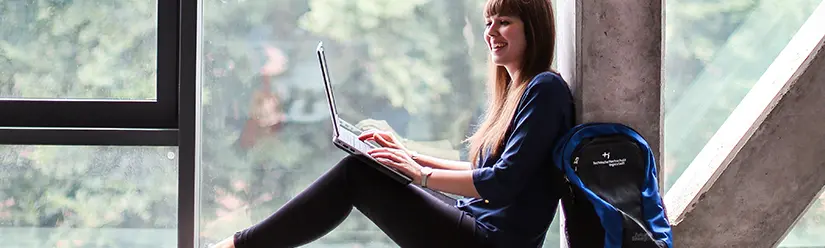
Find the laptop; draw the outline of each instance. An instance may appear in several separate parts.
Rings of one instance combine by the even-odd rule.
[[[333,130],[333,143],[339,148],[349,153],[354,155],[366,163],[391,177],[391,178],[404,184],[410,183],[412,179],[395,169],[382,164],[366,153],[370,150],[379,146],[375,143],[370,143],[359,140],[358,137],[362,132],[353,125],[339,118],[334,99],[330,76],[328,70],[323,44],[323,42],[319,42],[316,51],[319,61],[322,75],[325,87],[326,96],[328,101]]]

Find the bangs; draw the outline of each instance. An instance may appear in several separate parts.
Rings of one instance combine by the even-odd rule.
[[[485,6],[484,13],[484,17],[499,16],[518,16],[521,12],[519,2],[521,0],[488,0]]]

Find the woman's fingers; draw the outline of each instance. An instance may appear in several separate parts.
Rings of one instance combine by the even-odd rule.
[[[400,171],[404,174],[409,176],[413,174],[410,173],[415,173],[413,168],[412,167],[409,163],[402,161],[404,160],[400,161],[390,158],[394,155],[384,156],[380,156],[380,155],[374,158],[380,163],[385,165],[396,169]]]
[[[413,172],[411,170],[405,163],[401,163],[393,161],[388,159],[382,158],[377,158],[376,160],[382,164],[396,169],[406,175],[411,176]]]
[[[380,152],[370,152],[370,156],[371,156],[375,158],[382,158],[391,160],[395,162],[406,162],[406,160],[402,157],[397,154],[390,152],[382,151]]]
[[[369,151],[368,154],[375,159],[381,163],[395,168],[400,170],[406,174],[412,175],[408,173],[416,173],[416,164],[408,157],[404,151],[398,149],[382,147],[383,148],[377,148]]]
[[[385,131],[375,130],[369,130],[359,135],[358,139],[362,141],[372,140],[376,141],[379,145],[383,147],[387,147],[401,149],[401,145],[399,143],[391,133]]]
[[[378,136],[382,136],[386,139],[391,136],[388,132],[375,129],[368,129],[361,133],[358,137],[361,140],[373,139],[377,137]]]
[[[366,130],[359,135],[358,138],[358,139],[363,141],[369,139],[373,138],[375,133],[379,131],[374,129],[368,129],[370,130]]]
[[[399,145],[393,141],[389,140],[382,135],[375,135],[375,139],[379,144],[380,145],[384,147],[397,148],[399,148]]]
[[[385,165],[386,165],[399,169],[403,168],[402,164],[392,160],[385,158],[376,158],[376,160]]]
[[[377,153],[390,153],[396,155],[400,157],[405,157],[403,156],[407,154],[406,153],[400,149],[396,148],[386,147],[378,147],[380,148],[375,148],[367,152],[370,154]]]
[[[399,145],[400,146],[402,146],[402,144],[400,140],[392,133],[387,133],[388,141],[392,142]]]
[[[408,158],[407,153],[399,149],[388,149],[388,152],[392,153],[399,157],[403,159],[407,159]]]

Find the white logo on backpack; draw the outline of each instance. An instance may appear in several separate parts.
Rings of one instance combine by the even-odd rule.
[[[605,160],[601,160],[593,161],[593,166],[603,165],[607,165],[610,167],[614,167],[621,166],[625,164],[627,159],[625,158],[614,159],[610,159],[611,155],[610,151],[605,151],[605,152],[601,154],[604,159],[605,157]]]

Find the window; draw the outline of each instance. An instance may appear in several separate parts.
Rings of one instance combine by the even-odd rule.
[[[821,4],[822,0],[804,0],[789,2],[745,0],[740,1],[712,2],[688,0],[677,0],[667,2],[664,73],[666,79],[664,98],[664,150],[665,190],[669,189],[687,168],[736,107],[805,22],[817,6]]]
[[[315,49],[319,41],[324,41],[339,113],[343,119],[360,127],[392,128],[398,135],[411,140],[408,147],[423,153],[451,159],[466,159],[463,141],[482,112],[487,65],[483,38],[482,1],[400,1],[276,0],[272,1],[203,1],[203,7],[201,97],[200,107],[203,114],[201,146],[199,240],[201,245],[217,241],[270,215],[344,157],[345,153],[331,144],[331,124]],[[393,242],[357,210],[337,229],[313,243],[309,247],[335,247],[340,246],[381,247],[394,246]],[[558,221],[548,233],[547,248],[559,245]]]
[[[4,25],[0,28],[3,38],[0,42],[0,51],[5,75],[10,84],[0,91],[0,97],[11,98],[74,98],[156,100],[157,13],[156,0],[120,2],[91,1],[57,2],[17,1],[6,1],[0,7]]]
[[[825,245],[825,238],[823,238],[821,234],[825,231],[825,194],[820,193],[820,194],[809,207],[806,213],[802,215],[795,225],[779,245],[782,248],[807,247],[820,247]]]
[[[192,223],[178,220],[192,215],[187,200],[194,195],[185,185],[194,185],[193,144],[178,149],[178,87],[194,94],[193,85],[178,68],[189,68],[178,56],[188,51],[182,44],[188,39],[179,21],[195,20],[194,15],[188,19],[181,16],[188,0],[168,1],[96,1],[92,0],[54,1],[21,0],[17,1],[0,1],[0,79],[0,211],[0,239],[5,247],[184,247],[192,243],[179,237],[191,236]],[[193,139],[194,124],[182,127],[181,140]],[[194,108],[181,101],[182,117],[194,116]]]
[[[178,186],[177,175],[177,149],[171,147],[53,146],[1,145],[0,150],[0,239],[6,247],[176,247],[177,239]]]
[[[113,2],[88,0],[68,1],[3,1],[0,5],[0,63],[0,114],[3,126],[28,127],[102,127],[177,128],[177,28],[178,12],[177,1],[117,1]]]

